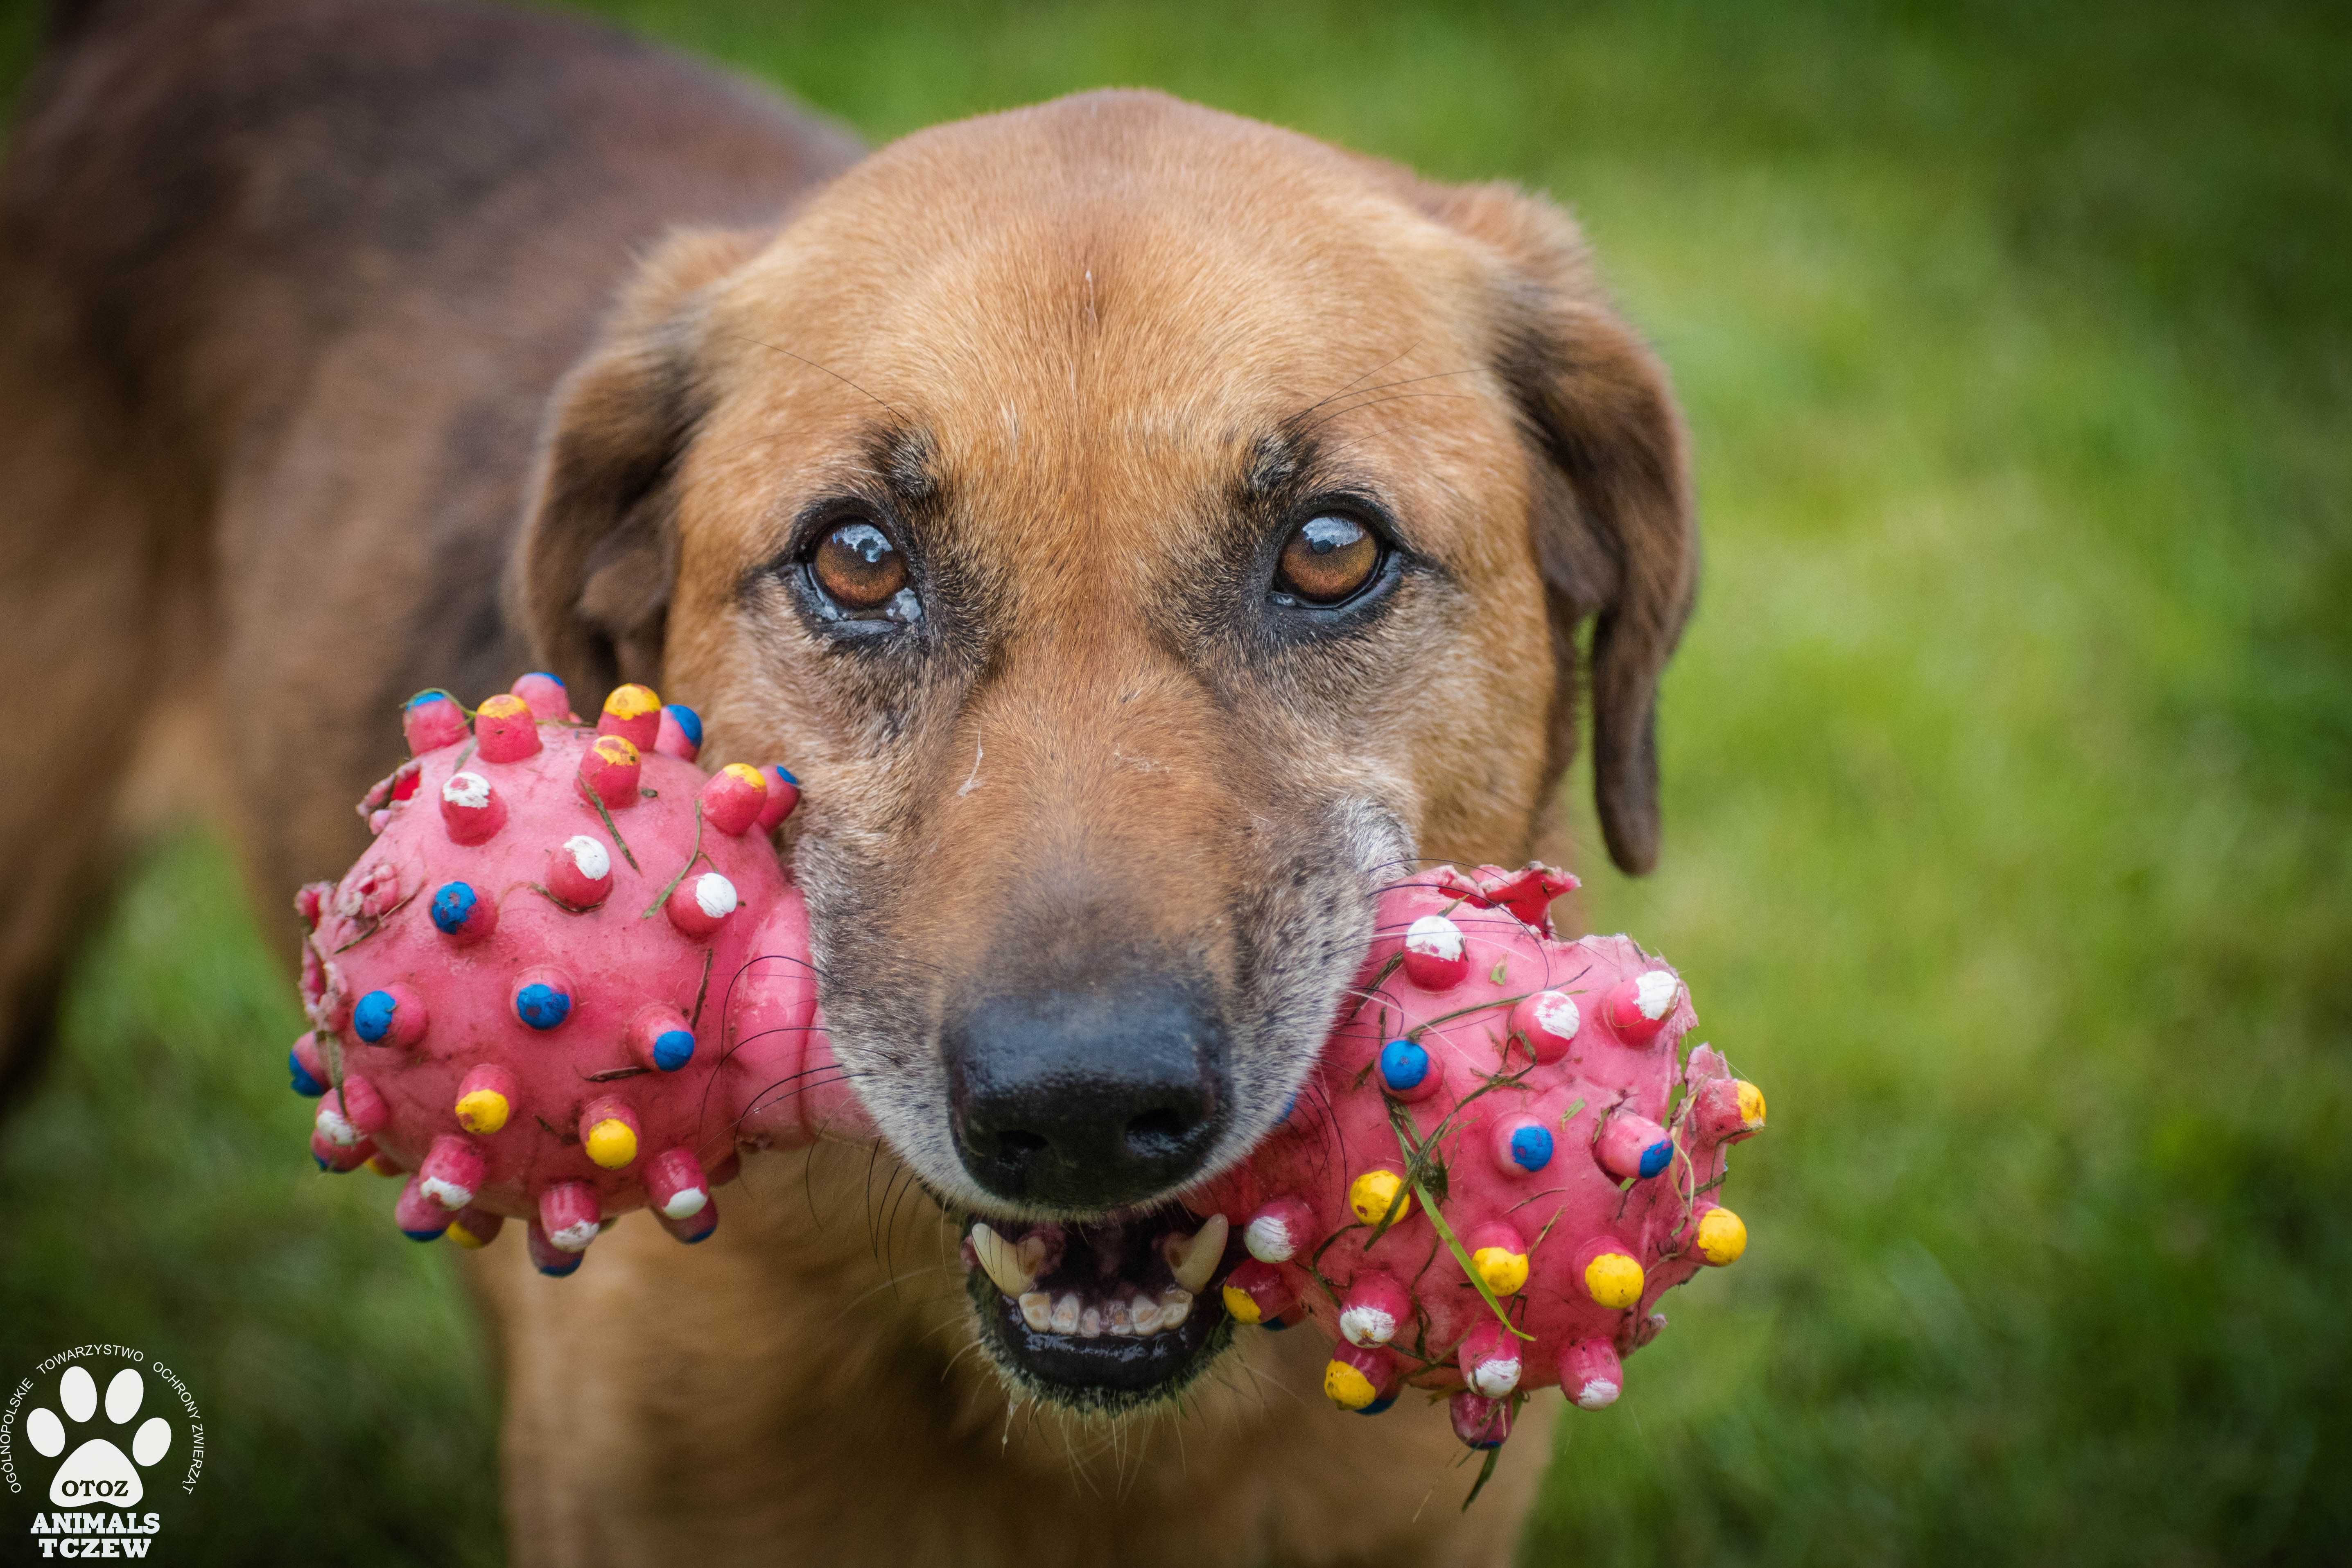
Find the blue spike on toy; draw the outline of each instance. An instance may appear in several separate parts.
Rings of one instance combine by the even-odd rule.
[[[703,723],[696,710],[685,704],[667,704],[666,710],[677,723],[689,742],[698,749],[703,741]]]
[[[551,1029],[563,1022],[572,1007],[572,998],[565,993],[545,984],[536,982],[522,987],[517,994],[515,1005],[518,1016],[528,1026],[537,1030]]]
[[[1540,1126],[1526,1126],[1514,1131],[1509,1141],[1510,1158],[1522,1169],[1531,1173],[1541,1171],[1550,1163],[1554,1152],[1554,1141],[1549,1130]]]
[[[306,1098],[319,1098],[324,1094],[328,1086],[311,1076],[301,1063],[297,1053],[289,1049],[288,1062],[293,1091]]]
[[[475,889],[464,880],[454,880],[443,885],[435,894],[430,908],[432,921],[443,933],[454,935],[462,931],[472,915],[478,900]]]
[[[665,1072],[676,1071],[687,1065],[693,1056],[696,1037],[685,1029],[671,1029],[660,1034],[654,1042],[655,1065]]]
[[[1402,1094],[1420,1087],[1430,1070],[1430,1058],[1425,1048],[1408,1039],[1393,1039],[1382,1047],[1379,1061],[1379,1070],[1383,1083],[1391,1091]]]
[[[354,1005],[352,1016],[353,1030],[364,1043],[380,1042],[391,1029],[397,1008],[396,999],[386,990],[375,990],[366,994]]]
[[[1643,1150],[1638,1167],[1640,1178],[1654,1177],[1665,1169],[1672,1158],[1673,1147],[1669,1141],[1659,1141]]]

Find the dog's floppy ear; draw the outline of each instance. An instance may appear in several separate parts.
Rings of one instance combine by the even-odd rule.
[[[598,344],[558,387],[538,457],[508,588],[511,611],[542,661],[572,687],[576,701],[592,703],[625,679],[659,685],[676,552],[676,470],[708,403],[699,367],[705,310],[699,291],[755,253],[761,236],[691,229],[671,236],[645,264],[624,294]]]
[[[1662,363],[1609,306],[1595,279],[1582,236],[1568,215],[1550,203],[1503,184],[1423,190],[1426,210],[1491,248],[1499,262],[1492,314],[1495,364],[1517,402],[1539,456],[1534,544],[1547,586],[1560,676],[1550,721],[1552,778],[1564,769],[1575,747],[1576,628],[1591,616],[1591,672],[1595,787],[1600,821],[1611,857],[1627,873],[1647,872],[1656,862],[1660,833],[1654,718],[1659,677],[1691,609],[1697,577],[1698,542],[1683,423]]]

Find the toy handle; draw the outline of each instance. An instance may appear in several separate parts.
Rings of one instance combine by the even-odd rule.
[[[736,1116],[738,1141],[762,1147],[802,1148],[822,1138],[868,1138],[876,1130],[830,1048],[817,1001],[816,973],[811,960],[806,905],[799,888],[788,885],[722,973],[715,968],[704,1005],[719,1009],[725,1090]]]

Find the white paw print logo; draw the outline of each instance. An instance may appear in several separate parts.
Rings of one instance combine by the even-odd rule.
[[[131,1436],[128,1457],[110,1437],[93,1434],[84,1438],[58,1469],[49,1490],[50,1503],[62,1507],[104,1503],[127,1510],[140,1502],[144,1493],[138,1469],[155,1465],[170,1448],[173,1435],[170,1424],[161,1415],[148,1417]],[[78,1426],[93,1420],[99,1404],[96,1384],[87,1370],[76,1365],[63,1373],[58,1393],[65,1420],[46,1406],[36,1407],[26,1416],[25,1436],[43,1457],[55,1458],[64,1451],[69,1437],[67,1422]],[[128,1426],[137,1415],[144,1397],[144,1382],[137,1369],[123,1368],[109,1383],[104,1402],[107,1417],[117,1427]]]

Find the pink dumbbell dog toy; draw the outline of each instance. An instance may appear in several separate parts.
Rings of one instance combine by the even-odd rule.
[[[604,1222],[645,1205],[681,1241],[704,1239],[718,1223],[711,1190],[735,1173],[738,1144],[803,1144],[828,1129],[863,1136],[865,1119],[822,1045],[803,900],[780,867],[769,837],[797,803],[798,784],[782,768],[698,770],[699,719],[637,685],[615,689],[593,730],[579,723],[554,678],[531,674],[469,715],[446,692],[421,693],[404,711],[412,758],[361,803],[376,841],[342,881],[303,888],[303,994],[312,1028],[292,1048],[294,1087],[320,1098],[311,1148],[321,1167],[346,1171],[369,1162],[409,1174],[394,1213],[408,1236],[486,1245],[508,1217],[528,1220],[531,1258],[546,1274],[569,1274]]]
[[[1655,1335],[1657,1298],[1706,1266],[1732,1263],[1746,1247],[1745,1225],[1713,1197],[1724,1175],[1726,1147],[1762,1127],[1765,1100],[1704,1045],[1680,1060],[1676,1045],[1696,1020],[1679,976],[1623,936],[1556,940],[1546,910],[1574,879],[1535,866],[1523,871],[1439,869],[1381,896],[1374,944],[1320,1063],[1280,1129],[1190,1206],[1223,1217],[1247,1254],[1223,1278],[1223,1304],[1238,1321],[1280,1327],[1310,1317],[1338,1342],[1323,1385],[1337,1405],[1369,1415],[1386,1409],[1405,1384],[1450,1393],[1454,1431],[1475,1449],[1498,1447],[1529,1392],[1558,1384],[1580,1407],[1607,1406],[1622,1391],[1621,1358]]]
[[[740,1146],[801,1146],[823,1135],[871,1137],[871,1127],[824,1041],[803,903],[770,840],[800,793],[782,768],[698,770],[699,720],[637,685],[615,689],[593,731],[572,717],[560,682],[534,674],[469,715],[446,692],[420,694],[404,714],[412,758],[361,803],[376,841],[342,881],[302,889],[304,999],[313,1026],[291,1053],[295,1088],[320,1098],[311,1150],[324,1169],[375,1167],[407,1174],[394,1216],[410,1237],[486,1245],[508,1217],[528,1220],[531,1259],[545,1274],[570,1274],[604,1223],[639,1206],[686,1242],[709,1237]],[[1496,1448],[1531,1391],[1557,1384],[1587,1409],[1617,1399],[1623,1356],[1656,1334],[1664,1291],[1744,1251],[1746,1226],[1717,1200],[1727,1146],[1763,1126],[1765,1100],[1708,1047],[1677,1049],[1696,1018],[1678,974],[1622,936],[1559,941],[1546,911],[1574,879],[1536,865],[1517,872],[1440,868],[1382,893],[1370,950],[1323,1054],[1284,1121],[1242,1164],[1185,1196],[1205,1222],[1165,1259],[1175,1284],[1240,1322],[1280,1329],[1310,1318],[1337,1341],[1323,1385],[1340,1408],[1377,1415],[1408,1384],[1450,1395],[1454,1431],[1474,1448]]]

